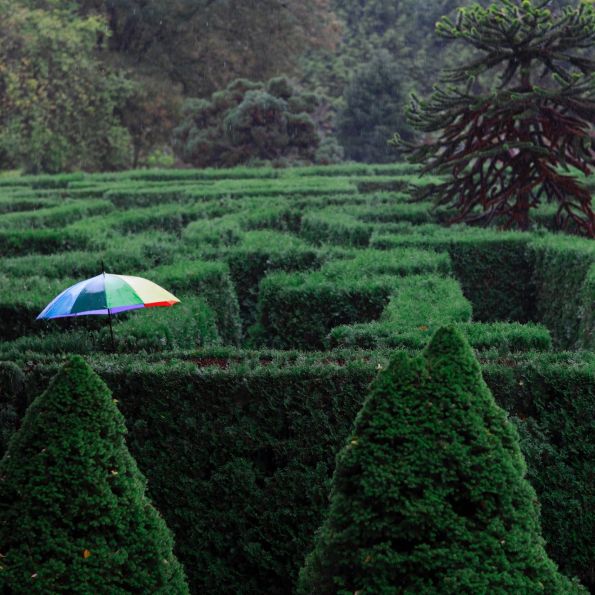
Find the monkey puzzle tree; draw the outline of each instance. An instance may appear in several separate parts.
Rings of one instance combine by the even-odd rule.
[[[506,227],[529,228],[531,209],[546,201],[558,204],[556,223],[561,227],[571,223],[587,236],[595,236],[595,220],[589,191],[573,173],[590,174],[594,161],[592,125],[595,114],[595,61],[585,55],[595,44],[595,6],[586,3],[556,11],[550,11],[551,0],[500,0],[486,9],[478,5],[460,9],[456,23],[444,17],[437,25],[437,34],[448,40],[460,40],[482,53],[474,60],[445,72],[442,86],[438,85],[430,99],[425,101],[413,96],[408,115],[415,128],[427,134],[425,143],[408,146],[411,161],[425,163],[423,171],[449,175],[447,180],[427,190],[436,195],[436,204],[453,206],[458,212],[452,221],[500,222]],[[479,77],[494,71],[501,73],[498,89],[480,94],[473,93],[472,88]]]

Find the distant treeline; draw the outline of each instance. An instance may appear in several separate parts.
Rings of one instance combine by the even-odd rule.
[[[249,163],[280,158],[282,164],[305,160],[326,163],[340,160],[343,153],[334,138],[338,136],[348,158],[367,161],[389,161],[397,158],[386,146],[386,138],[395,131],[409,135],[402,111],[410,90],[427,95],[442,68],[456,62],[460,49],[448,47],[434,35],[434,22],[470,0],[437,0],[421,4],[413,0],[262,0],[257,2],[197,0],[77,0],[0,0],[0,168],[21,168],[29,172],[77,170],[111,170],[137,166],[182,164],[192,152],[184,139],[189,125],[199,129],[202,140],[206,129],[222,129],[231,110],[243,112],[243,128],[258,124],[273,104],[272,116],[264,122],[264,140],[247,145],[243,136],[240,149],[233,144],[234,132],[227,131],[227,141],[232,143],[233,162]],[[281,75],[290,78],[293,97],[308,97],[298,105],[281,105],[289,99],[266,94],[265,82]],[[218,149],[209,145],[193,165],[221,166]],[[239,78],[262,84],[253,90],[246,82],[231,86],[259,93],[230,94],[228,86]],[[576,2],[553,0],[552,9]],[[378,106],[362,115],[358,105]],[[204,99],[213,107],[209,110],[196,101]],[[265,144],[274,137],[274,147]]]

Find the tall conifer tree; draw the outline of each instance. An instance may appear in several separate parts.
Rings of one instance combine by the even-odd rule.
[[[561,575],[542,547],[535,492],[524,477],[526,471],[517,436],[504,411],[497,406],[481,375],[480,366],[467,342],[455,327],[439,329],[422,356],[412,359],[397,352],[386,371],[379,374],[355,422],[353,433],[339,455],[333,479],[329,512],[317,536],[315,546],[300,575],[298,593],[307,594],[358,593],[362,595],[410,593],[438,594],[485,593],[565,594],[582,592],[582,588]]]
[[[75,356],[61,369],[47,390],[31,404],[20,430],[13,436],[0,467],[0,593],[34,594],[67,593],[148,593],[166,595],[179,595],[189,593],[182,567],[173,554],[173,539],[165,523],[145,494],[146,482],[125,444],[125,425],[106,385],[80,357]]]

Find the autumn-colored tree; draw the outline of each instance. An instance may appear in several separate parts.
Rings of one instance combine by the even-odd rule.
[[[460,9],[456,23],[445,17],[437,25],[437,34],[447,40],[465,42],[477,51],[476,57],[462,66],[445,71],[444,82],[428,101],[413,97],[410,113],[411,124],[426,135],[425,142],[411,147],[411,161],[425,164],[422,171],[450,175],[446,181],[428,190],[436,195],[436,204],[454,207],[458,213],[453,220],[488,223],[495,221],[507,227],[529,228],[531,210],[546,201],[557,204],[557,222],[560,228],[570,224],[589,237],[595,237],[595,217],[591,205],[591,193],[568,166],[585,175],[592,171],[594,160],[592,129],[595,113],[595,62],[587,54],[595,45],[595,7],[587,2],[552,12],[549,0],[500,0],[486,9],[478,5]],[[492,91],[478,93],[472,88],[475,80],[496,70],[500,75],[500,85]]]

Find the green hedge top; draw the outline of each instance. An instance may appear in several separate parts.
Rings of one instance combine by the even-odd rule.
[[[323,265],[320,272],[330,279],[344,278],[371,277],[378,275],[389,275],[402,276],[430,272],[445,274],[451,273],[451,263],[448,254],[407,248],[386,251],[373,249],[344,251],[341,259],[331,260]]]
[[[108,201],[96,199],[98,200],[89,200],[67,201],[57,206],[49,206],[30,211],[14,212],[2,215],[0,222],[0,229],[22,229],[62,227],[79,220],[88,217],[106,214],[113,210],[113,205]]]
[[[472,323],[461,323],[457,325],[474,349],[482,351],[490,350],[503,356],[519,352],[547,351],[552,349],[552,340],[547,328],[541,325],[530,323],[524,324],[507,322],[483,323],[474,322]],[[339,326],[332,329],[326,340],[326,344],[331,348],[394,349],[423,349],[436,329],[437,325],[400,328],[389,322],[373,322],[369,323]]]

